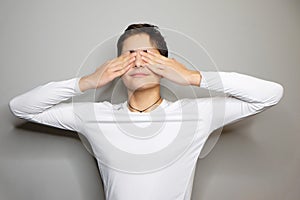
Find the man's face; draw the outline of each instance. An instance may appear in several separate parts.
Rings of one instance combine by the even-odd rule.
[[[158,53],[160,52],[150,43],[149,35],[145,34],[138,34],[136,35],[131,36],[124,41],[123,46],[122,53],[124,53],[128,51],[133,51],[137,52],[136,60],[133,62],[135,62],[135,66],[129,69],[122,77],[122,79],[125,85],[129,90],[133,91],[137,90],[141,90],[149,88],[156,86],[160,83],[160,76],[159,76],[155,74],[149,69],[145,66],[145,62],[141,59],[140,51],[146,50],[148,49]]]

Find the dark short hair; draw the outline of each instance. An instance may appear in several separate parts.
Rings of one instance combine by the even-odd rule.
[[[137,24],[132,24],[128,26],[124,32],[120,37],[118,40],[117,45],[118,56],[120,56],[122,51],[124,41],[129,37],[137,34],[141,34],[143,33],[149,35],[151,44],[160,52],[160,54],[166,57],[168,57],[168,51],[166,43],[164,38],[158,29],[159,29],[158,26],[157,26],[150,24],[144,23],[141,23]]]

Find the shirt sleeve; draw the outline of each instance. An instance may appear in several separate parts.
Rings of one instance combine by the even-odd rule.
[[[230,124],[240,120],[248,116],[256,114],[277,104],[283,96],[284,90],[283,86],[278,83],[262,79],[248,75],[235,72],[223,72],[201,71],[202,78],[199,87],[227,94],[222,97],[217,96],[211,98],[213,109],[213,115],[209,132],[210,133],[219,128],[228,124]]]
[[[16,116],[23,119],[30,121],[47,125],[63,129],[74,131],[80,131],[80,124],[74,112],[73,103],[63,103],[62,101],[68,100],[70,98],[77,95],[83,94],[79,87],[79,82],[80,78],[73,78],[68,80],[48,82],[47,84],[41,85],[22,94],[11,99],[9,103],[9,107],[12,113]]]

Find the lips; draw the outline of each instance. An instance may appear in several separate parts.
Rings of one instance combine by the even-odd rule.
[[[145,70],[137,69],[133,70],[128,74],[132,77],[143,77],[148,76],[151,74]]]
[[[135,73],[133,73],[129,76],[136,77],[144,77],[149,75],[150,74],[139,72]]]

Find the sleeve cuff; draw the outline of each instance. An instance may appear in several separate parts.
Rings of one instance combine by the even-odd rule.
[[[204,88],[210,90],[224,91],[223,80],[224,76],[227,74],[229,74],[229,72],[211,71],[202,71],[200,72],[202,76],[201,80],[200,85],[199,87]]]
[[[76,77],[75,80],[75,84],[74,89],[77,95],[78,94],[84,94],[84,92],[80,90],[79,86],[79,82],[81,78],[82,77]]]
[[[208,87],[207,80],[207,76],[209,75],[208,72],[204,71],[200,71],[201,75],[201,79],[199,87],[202,88],[207,88]]]

